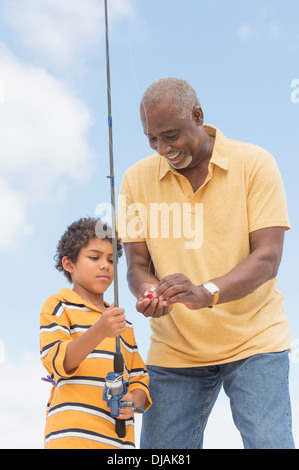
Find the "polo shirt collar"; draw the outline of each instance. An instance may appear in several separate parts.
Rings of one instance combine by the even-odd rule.
[[[75,304],[86,304],[86,302],[75,292],[71,289],[66,288],[62,288],[60,291],[61,298],[65,301],[68,302]]]
[[[207,134],[211,135],[215,137],[214,147],[210,163],[214,164],[218,166],[224,170],[228,170],[229,166],[229,160],[228,155],[225,151],[225,145],[227,141],[226,137],[215,127],[210,125],[204,124],[204,128]],[[159,178],[160,180],[170,171],[175,174],[178,172],[173,168],[171,166],[164,157],[160,157],[160,161]]]
[[[66,288],[62,288],[59,293],[63,301],[69,302],[73,304],[79,305],[83,305],[82,304],[91,309],[101,311],[96,307],[95,306],[90,304],[83,299],[75,292],[71,289]],[[104,301],[104,306],[109,307],[108,303]]]

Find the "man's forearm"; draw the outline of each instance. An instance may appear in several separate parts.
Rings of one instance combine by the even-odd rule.
[[[143,290],[146,290],[146,285],[154,285],[159,282],[153,273],[148,267],[142,266],[136,266],[128,270],[127,277],[128,283],[130,290],[136,298],[143,293]]]
[[[242,261],[234,268],[230,272],[214,281],[220,289],[219,303],[227,302],[245,297],[251,293],[264,283],[274,278],[277,274],[282,254],[283,240],[285,231],[284,227],[272,227],[253,232],[250,236],[250,241],[252,250],[249,256]]]
[[[284,227],[274,227],[253,232],[250,236],[251,253],[242,261],[230,271],[224,275],[213,279],[206,279],[205,282],[210,281],[214,282],[220,290],[218,303],[224,303],[236,300],[244,297],[250,294],[263,284],[276,276],[279,266],[281,258],[284,233]],[[182,274],[175,274],[166,277],[161,280],[153,296],[158,298],[163,301],[163,305],[168,306],[172,305],[177,302],[184,303],[189,309],[198,309],[208,307],[213,300],[213,295],[206,292],[201,285],[197,286],[192,283],[187,277]]]
[[[243,298],[251,293],[264,283],[275,277],[276,273],[273,268],[271,263],[257,257],[255,254],[251,254],[228,273],[225,275],[216,279],[210,280],[218,286],[220,290],[220,294],[218,303],[223,303]]]

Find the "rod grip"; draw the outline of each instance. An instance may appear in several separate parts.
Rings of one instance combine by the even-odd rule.
[[[126,427],[125,420],[123,420],[116,418],[115,423],[115,429],[118,436],[118,437],[123,438],[126,436]]]
[[[115,372],[122,376],[123,374],[124,366],[124,362],[123,357],[121,353],[116,353],[114,356],[114,372]]]

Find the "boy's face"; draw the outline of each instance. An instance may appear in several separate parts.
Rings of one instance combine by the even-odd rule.
[[[76,263],[69,262],[69,269],[66,269],[71,273],[74,290],[78,287],[94,294],[104,293],[113,281],[113,258],[112,245],[109,240],[105,239],[95,238],[90,241],[88,245],[80,250]]]

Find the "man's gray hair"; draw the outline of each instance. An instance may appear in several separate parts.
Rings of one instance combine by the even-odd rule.
[[[180,119],[186,119],[191,118],[193,110],[195,106],[200,106],[200,102],[196,92],[190,84],[186,80],[175,78],[162,78],[151,84],[145,91],[141,100],[141,110],[147,111],[146,109],[154,105],[165,103],[171,103],[177,111]]]

